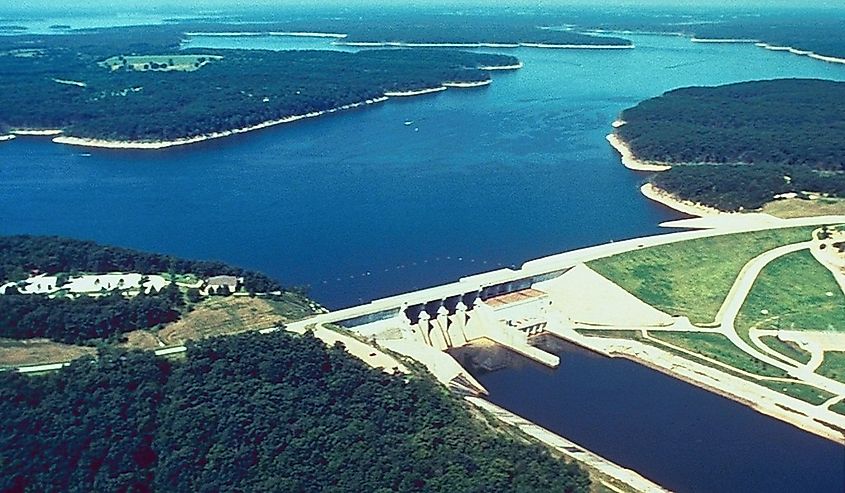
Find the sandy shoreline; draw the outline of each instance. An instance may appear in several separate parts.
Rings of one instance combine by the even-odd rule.
[[[334,33],[308,32],[277,32],[273,31],[265,32],[253,32],[187,32],[183,34],[186,36],[199,36],[222,37],[257,36],[301,37],[342,39],[348,36],[346,34]]]
[[[613,132],[605,137],[610,144],[621,156],[621,161],[626,168],[637,171],[664,171],[670,169],[670,165],[659,163],[652,163],[639,160],[634,156],[628,145]],[[621,126],[618,119],[614,124]]]
[[[816,418],[832,424],[842,424],[845,418],[831,411],[819,412],[815,406],[721,371],[675,355],[659,348],[634,341],[609,339],[598,340],[594,338],[578,337],[569,341],[590,350],[609,357],[619,357],[630,360],[667,375],[752,408],[756,411],[783,421],[803,430],[845,445],[845,435],[818,422]]]
[[[801,56],[806,56],[813,59],[828,62],[830,63],[845,64],[845,58],[834,57],[830,56],[820,55],[812,51],[796,49],[788,46],[780,46],[768,44],[768,43],[761,42],[754,45],[771,51],[782,51]]]
[[[668,192],[655,186],[650,183],[646,183],[640,189],[641,193],[647,198],[685,214],[698,217],[719,215],[728,213],[721,211],[717,209],[685,200],[678,199]]]
[[[516,70],[520,69],[524,67],[523,63],[521,61],[517,64],[513,65],[491,66],[479,66],[478,69],[480,70],[489,71],[512,70]]]
[[[339,45],[357,47],[395,47],[418,48],[517,48],[521,47],[532,48],[557,49],[629,49],[634,48],[634,44],[628,45],[601,45],[579,44],[557,44],[524,42],[516,43],[499,43],[481,42],[475,43],[453,42],[434,43],[400,42],[350,41],[337,41],[332,44]]]
[[[169,141],[114,141],[99,139],[82,138],[69,136],[59,136],[52,139],[54,143],[87,147],[117,149],[160,149],[182,145],[186,145],[266,128],[277,125],[314,117],[386,101],[389,97],[380,97],[327,110],[292,116],[270,121],[247,127],[186,138]]]
[[[698,38],[694,37],[689,40],[694,43],[714,43],[737,44],[746,44],[757,43],[760,41],[755,39],[733,38]]]
[[[388,91],[381,97],[326,110],[291,116],[261,123],[247,127],[166,141],[119,141],[61,135],[61,130],[28,131],[24,134],[17,131],[12,132],[21,135],[57,135],[52,139],[53,143],[95,148],[149,150],[153,150],[197,143],[262,129],[281,124],[294,122],[300,120],[383,102],[392,97],[409,97],[445,91],[450,88],[471,88],[488,86],[493,80],[484,81],[462,82],[457,81],[444,83],[440,86],[411,91]]]
[[[16,130],[11,130],[9,133],[18,136],[51,136],[58,135],[62,134],[62,130],[58,129],[44,129],[40,130],[24,129],[20,129]]]
[[[383,94],[387,97],[407,97],[428,94],[444,91],[448,89],[445,85],[442,85],[437,87],[408,91],[388,91]]]
[[[447,88],[470,88],[487,86],[492,83],[492,79],[482,81],[466,82],[444,82],[443,86]]]

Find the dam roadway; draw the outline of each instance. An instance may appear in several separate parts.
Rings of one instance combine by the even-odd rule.
[[[634,471],[609,461],[579,445],[482,398],[488,391],[445,350],[463,346],[476,339],[488,339],[549,367],[558,367],[559,358],[528,343],[528,336],[546,332],[572,340],[563,329],[566,324],[547,309],[551,302],[534,286],[559,277],[574,267],[587,261],[648,247],[733,233],[792,227],[845,223],[845,216],[781,219],[764,216],[726,214],[722,216],[675,221],[664,225],[671,227],[708,228],[614,242],[558,254],[526,262],[520,269],[502,269],[465,277],[455,282],[377,300],[368,303],[318,315],[277,328],[265,329],[263,333],[284,330],[300,333],[309,331],[329,345],[339,342],[352,354],[371,366],[392,373],[409,371],[402,359],[410,358],[424,365],[443,384],[462,395],[474,406],[598,472],[599,480],[622,483],[637,491],[661,492],[667,490]],[[58,364],[18,369],[23,372],[50,370],[64,365]],[[162,355],[186,351],[184,346],[158,349],[156,353]],[[509,322],[504,325],[499,318],[506,309]],[[544,316],[534,318],[538,312]]]

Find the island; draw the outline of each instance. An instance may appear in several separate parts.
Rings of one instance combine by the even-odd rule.
[[[230,306],[196,326],[213,331],[180,347],[147,351],[105,340],[52,373],[49,366],[29,373],[1,372],[0,489],[7,491],[558,491],[581,493],[594,491],[589,473],[551,448],[544,447],[488,413],[482,413],[439,385],[424,369],[359,341],[342,329],[312,328],[299,333],[286,332],[280,316],[268,326],[251,322],[245,333],[236,334],[238,317],[225,318]],[[34,299],[51,314],[41,318],[46,335],[59,334],[61,340],[90,336],[83,328],[102,325],[93,317],[69,327],[64,318],[75,319],[85,306],[122,318],[111,299],[150,300],[163,295],[185,320],[219,299],[265,301],[271,297],[288,307],[291,319],[302,319],[322,310],[305,297],[283,298],[289,291],[265,293],[280,286],[266,276],[215,262],[193,261],[64,238],[18,236],[0,238],[0,277],[9,282],[0,301]],[[9,328],[15,316],[4,306],[0,322],[5,336],[32,343],[31,336]],[[152,330],[160,335],[176,322],[157,320]],[[63,300],[60,310],[50,306],[53,300]],[[1,339],[0,345],[7,354],[9,339]],[[125,284],[103,285],[120,277]]]
[[[840,214],[845,208],[845,143],[840,139],[845,127],[837,109],[845,94],[845,83],[801,78],[738,83],[714,87],[694,87],[675,90],[642,102],[622,113],[609,140],[620,151],[627,166],[642,171],[660,171],[648,177],[649,186],[645,190],[649,196],[686,211],[684,204],[705,206],[697,210],[746,211],[759,210],[777,215],[796,216],[811,213]]]
[[[52,134],[55,142],[96,147],[155,149],[203,141],[381,102],[390,97],[425,94],[449,88],[473,88],[487,85],[496,69],[515,69],[522,66],[514,56],[442,50],[366,50],[355,53],[334,51],[178,50],[182,32],[166,26],[144,36],[144,29],[120,28],[50,35],[10,37],[0,40],[0,106],[7,109],[0,118],[0,135]]]

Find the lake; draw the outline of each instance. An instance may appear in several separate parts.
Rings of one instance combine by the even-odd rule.
[[[626,170],[605,140],[617,115],[640,100],[677,87],[780,77],[845,78],[845,67],[746,45],[695,44],[681,37],[633,36],[634,50],[500,50],[518,56],[526,66],[517,72],[495,73],[493,85],[404,99],[178,149],[155,151],[91,150],[55,145],[45,138],[20,138],[0,145],[0,233],[59,234],[187,257],[217,259],[266,272],[287,284],[307,286],[313,298],[334,309],[583,246],[664,232],[657,224],[682,216],[641,196],[638,189],[645,175]],[[694,491],[840,491],[845,479],[843,448],[631,362],[602,359],[570,348],[565,350],[560,370],[551,372],[525,365],[479,376],[498,403],[673,488]],[[329,41],[316,39],[195,37],[187,46],[287,49],[330,49]]]

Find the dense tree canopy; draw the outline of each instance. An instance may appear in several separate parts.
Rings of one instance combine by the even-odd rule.
[[[219,275],[230,275],[244,278],[245,289],[254,292],[269,292],[283,289],[277,281],[261,273],[230,266],[221,262],[188,260],[166,255],[143,252],[125,248],[103,245],[90,241],[51,236],[12,235],[14,236],[0,236],[0,284],[27,278],[33,270],[48,274],[82,272],[90,273],[133,272],[144,274],[172,273],[177,274],[194,274],[202,278]]]
[[[34,377],[7,373],[0,376],[0,490],[44,492],[131,491],[193,492],[214,491],[457,491],[468,492],[535,491],[586,492],[589,480],[579,468],[553,456],[542,447],[521,442],[497,432],[469,415],[456,399],[428,378],[393,376],[369,368],[337,347],[328,349],[312,336],[299,337],[278,333],[267,335],[252,334],[207,340],[190,347],[186,360],[172,363],[145,353],[105,353],[95,360],[80,360],[60,372]]]
[[[616,131],[639,159],[676,164],[672,170],[654,176],[651,180],[654,184],[683,198],[729,210],[758,208],[777,194],[792,192],[814,192],[845,198],[845,122],[840,113],[841,102],[845,99],[845,83],[810,79],[782,79],[749,82],[713,87],[696,87],[674,90],[624,111],[622,117],[627,123]]]
[[[8,37],[0,42],[0,126],[7,128],[62,129],[70,136],[114,140],[147,141],[172,140],[247,127],[291,116],[327,110],[383,96],[385,92],[413,90],[436,87],[446,82],[475,82],[489,80],[490,74],[478,67],[516,64],[517,60],[511,56],[441,50],[368,50],[357,53],[330,51],[194,50],[179,51],[171,46],[181,35],[168,30],[150,28],[152,43],[146,44],[124,42],[112,47],[102,45],[112,37],[110,30],[68,35]],[[98,63],[111,57],[138,53],[167,58],[168,54],[214,55],[221,58],[192,71],[135,70],[130,67],[113,70]]]
[[[139,329],[154,328],[178,320],[185,309],[185,295],[172,283],[160,291],[129,297],[117,292],[97,297],[82,296],[75,298],[27,294],[18,294],[12,289],[0,294],[0,337],[19,339],[44,338],[67,343],[87,344]],[[262,274],[234,267],[218,262],[184,260],[174,257],[97,244],[93,242],[57,237],[19,236],[0,236],[0,283],[24,279],[34,270],[48,274],[83,272],[89,273],[130,272],[145,274],[194,274],[202,278],[219,275],[232,275],[244,278],[244,287],[251,292],[273,292],[282,289],[278,282]],[[195,292],[189,299],[197,300]]]

